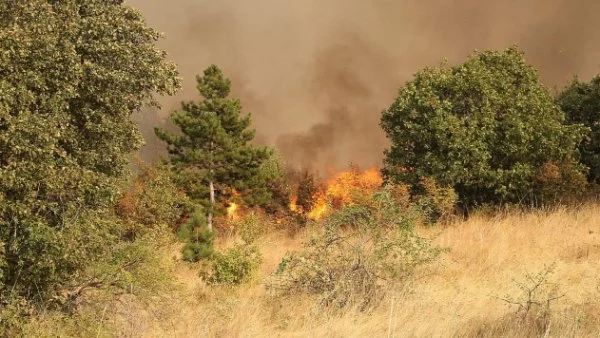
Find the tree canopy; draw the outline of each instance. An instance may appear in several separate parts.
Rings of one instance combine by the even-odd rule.
[[[250,142],[255,137],[255,131],[249,128],[251,123],[251,114],[243,116],[241,103],[238,99],[230,98],[231,83],[217,66],[213,65],[206,69],[202,76],[197,76],[197,88],[203,100],[196,102],[191,101],[182,103],[181,110],[173,112],[171,116],[173,123],[180,129],[181,133],[175,134],[157,128],[156,133],[159,138],[167,143],[170,160],[177,172],[177,179],[190,197],[210,211],[208,221],[210,226],[213,208],[217,211],[222,210],[225,204],[239,197],[245,200],[250,205],[267,203],[271,197],[266,182],[266,175],[259,175],[261,168],[272,152],[267,148],[254,146]],[[211,188],[215,201],[211,203]]]
[[[0,251],[0,290],[34,298],[44,297],[47,291],[59,286],[90,259],[91,252],[102,252],[105,241],[111,237],[108,223],[97,215],[113,204],[119,182],[126,172],[130,154],[139,148],[142,140],[137,127],[130,118],[132,113],[148,104],[154,104],[153,94],[172,94],[179,86],[176,68],[155,45],[160,35],[147,26],[140,14],[120,1],[86,0],[55,1],[30,0],[26,1],[2,1],[0,6],[0,240],[2,247]]]
[[[393,104],[383,112],[381,124],[391,142],[391,147],[385,152],[384,173],[389,180],[409,182],[417,187],[420,177],[432,177],[439,183],[454,187],[464,204],[514,202],[539,200],[544,183],[560,184],[566,178],[577,180],[582,169],[577,163],[577,146],[582,137],[582,128],[578,125],[566,125],[564,114],[547,88],[540,84],[536,70],[527,63],[522,52],[516,46],[506,50],[476,52],[463,64],[452,67],[444,63],[437,67],[426,68],[416,73],[413,80],[401,87]],[[539,177],[551,168],[555,170],[548,181]]]
[[[559,94],[558,101],[562,109],[566,114],[568,122],[575,124],[582,124],[590,129],[579,148],[582,163],[590,168],[588,177],[590,181],[597,184],[600,183],[600,75],[595,77],[588,83],[575,79]]]

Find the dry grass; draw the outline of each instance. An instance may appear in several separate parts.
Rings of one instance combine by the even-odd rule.
[[[503,336],[600,337],[600,205],[591,205],[574,210],[560,209],[550,212],[510,213],[493,217],[475,216],[466,221],[458,221],[440,228],[421,230],[428,235],[437,235],[436,243],[451,249],[440,262],[421,271],[419,276],[402,290],[390,290],[390,297],[382,307],[369,313],[350,310],[343,313],[334,313],[317,308],[309,298],[275,299],[267,296],[261,281],[272,272],[287,251],[300,250],[305,233],[292,240],[284,232],[275,232],[260,240],[265,259],[260,278],[254,284],[235,289],[206,287],[197,277],[194,269],[179,262],[176,270],[181,286],[174,296],[150,308],[138,304],[125,307],[120,316],[121,336],[152,337],[344,337],[385,336],[392,337]],[[521,279],[529,272],[536,272],[555,262],[556,272],[549,277],[566,296],[552,303],[550,318],[541,326],[531,321],[522,322],[514,314],[516,309],[498,298],[507,294],[518,295],[519,291],[512,279]]]

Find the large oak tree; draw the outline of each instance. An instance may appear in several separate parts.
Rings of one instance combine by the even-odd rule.
[[[165,53],[155,46],[160,34],[147,26],[140,13],[119,1],[89,0],[26,0],[0,2],[0,286],[2,301],[11,293],[34,299],[43,298],[104,252],[114,235],[109,228],[115,226],[101,215],[113,204],[119,182],[128,170],[129,155],[141,146],[142,139],[137,127],[131,119],[132,113],[153,102],[153,94],[171,94],[180,86],[175,66],[166,60]]]
[[[439,183],[455,187],[463,204],[518,202],[526,201],[536,203],[550,197],[547,193],[551,191],[562,194],[566,188],[580,189],[582,168],[577,164],[577,146],[582,137],[582,126],[567,124],[563,113],[548,89],[539,82],[537,71],[527,63],[522,52],[516,46],[506,50],[477,52],[464,63],[453,67],[446,64],[417,71],[413,80],[401,87],[393,104],[383,112],[381,124],[391,142],[391,148],[386,151],[384,173],[390,180],[408,182],[417,187],[420,177],[434,177]]]

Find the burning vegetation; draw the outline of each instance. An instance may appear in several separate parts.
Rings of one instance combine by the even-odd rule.
[[[309,219],[318,221],[330,211],[334,209],[339,209],[346,205],[350,205],[366,199],[382,185],[383,179],[378,169],[374,168],[362,171],[358,167],[352,166],[347,170],[343,171],[336,174],[324,184],[316,184],[313,176],[309,173],[305,173],[299,182],[297,191],[291,196],[289,207],[290,211],[304,215]]]
[[[240,195],[238,191],[234,189],[232,189],[232,197],[230,201],[228,203],[228,207],[226,208],[227,218],[230,221],[234,221],[239,218],[238,212],[239,206],[239,204],[235,201],[240,198],[239,197]]]

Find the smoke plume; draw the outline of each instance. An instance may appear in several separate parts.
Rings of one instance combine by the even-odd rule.
[[[538,68],[543,82],[550,87],[561,87],[576,74],[585,80],[600,72],[600,0],[508,0],[504,1],[452,0],[300,0],[292,1],[270,0],[180,0],[176,1],[130,0],[129,4],[143,11],[151,26],[166,34],[162,46],[178,64],[184,80],[184,89],[176,98],[164,98],[162,111],[146,112],[137,117],[148,142],[143,155],[149,158],[159,153],[160,146],[152,133],[152,126],[164,125],[170,111],[179,107],[180,100],[197,99],[194,76],[212,63],[218,64],[233,81],[234,94],[241,98],[245,111],[252,112],[258,142],[276,146],[293,166],[326,172],[327,168],[337,169],[351,162],[366,167],[379,165],[386,140],[379,126],[380,113],[391,103],[398,88],[420,68],[437,64],[445,57],[452,63],[462,62],[475,49],[502,49],[516,43],[525,50],[528,60]]]

